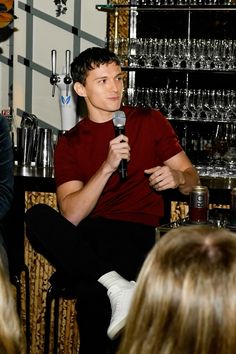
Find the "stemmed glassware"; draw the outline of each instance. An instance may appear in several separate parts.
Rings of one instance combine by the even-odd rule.
[[[236,96],[235,91],[231,90],[224,90],[223,93],[225,101],[225,112],[224,119],[227,120],[235,120],[236,118]]]
[[[194,38],[190,39],[182,38],[121,38],[110,39],[109,48],[117,53],[120,58],[122,66],[128,66],[135,68],[141,67],[154,68],[158,67],[164,69],[182,69],[184,68],[192,70],[220,70],[218,71],[236,70],[236,40],[230,39],[198,39]]]
[[[227,121],[236,121],[236,92],[232,90],[196,89],[192,88],[188,89],[178,88],[157,88],[137,87],[135,88],[128,88],[125,96],[126,100],[125,102],[129,105],[145,107],[150,107],[161,110],[168,118],[175,118],[185,120],[199,120],[220,122]]]
[[[128,66],[128,62],[129,44],[129,38],[119,38],[118,43],[118,53],[121,63],[122,66]]]
[[[142,53],[142,51],[141,40],[138,38],[130,38],[129,47],[129,52],[128,50],[129,56],[129,66],[132,67],[139,67],[139,61],[141,57]]]
[[[202,105],[205,116],[206,121],[211,119],[211,113],[209,103],[210,90],[208,89],[204,89],[202,90],[201,91],[202,101]]]
[[[195,120],[197,117],[196,99],[196,90],[192,89],[189,90],[188,107],[189,111],[191,115],[191,120]]]
[[[153,67],[154,48],[154,40],[151,38],[144,38],[139,40],[141,41],[142,53],[141,58],[143,66],[148,67],[146,68]]]
[[[188,90],[186,89],[179,89],[180,97],[179,95],[180,99],[180,108],[182,112],[182,117],[180,118],[184,119],[184,120],[189,118],[188,105]]]
[[[190,39],[182,38],[117,38],[110,42],[110,49],[115,50],[120,57],[122,65],[136,68],[141,67],[151,67],[149,68],[159,67],[165,69],[173,68],[174,69],[179,69],[186,68],[192,70],[236,70],[236,40],[228,39],[201,39],[192,38]]]
[[[180,90],[178,88],[174,88],[173,92],[173,96],[172,113],[171,112],[172,117],[180,118],[182,117],[182,113],[180,97]]]

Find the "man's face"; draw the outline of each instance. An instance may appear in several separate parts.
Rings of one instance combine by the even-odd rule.
[[[120,66],[113,62],[114,63],[104,64],[89,71],[86,80],[84,87],[85,87],[85,98],[88,108],[88,110],[93,112],[98,110],[108,112],[113,112],[119,109],[121,104],[123,89],[123,74],[121,70]]]

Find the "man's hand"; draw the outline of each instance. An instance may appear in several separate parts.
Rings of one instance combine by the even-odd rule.
[[[119,165],[121,160],[124,159],[128,161],[130,160],[130,147],[128,143],[128,137],[125,137],[127,136],[121,134],[109,142],[109,149],[106,161],[104,163],[104,167],[111,171],[112,172],[116,171]]]
[[[158,166],[153,168],[145,170],[145,174],[150,175],[149,178],[149,185],[157,191],[160,191],[168,189],[173,189],[179,187],[180,185],[185,183],[185,180],[183,172],[172,169],[170,167],[166,166]]]

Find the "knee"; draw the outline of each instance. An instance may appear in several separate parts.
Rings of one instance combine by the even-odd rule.
[[[32,223],[36,222],[40,222],[52,214],[56,213],[58,212],[48,205],[47,204],[39,203],[40,204],[36,204],[27,210],[25,214],[25,219],[26,225],[30,225]]]

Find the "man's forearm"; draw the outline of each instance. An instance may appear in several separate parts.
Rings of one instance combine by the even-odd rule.
[[[107,170],[104,163],[97,171],[90,179],[81,189],[75,190],[69,193],[63,197],[64,192],[59,192],[60,186],[57,192],[57,194],[60,210],[63,216],[71,222],[76,225],[83,219],[92,211],[96,204],[106,184],[112,173],[111,171]]]
[[[181,193],[185,194],[189,194],[191,192],[192,188],[194,185],[198,185],[200,184],[200,180],[199,176],[195,167],[190,167],[184,171],[180,171],[181,176],[180,177],[180,183],[178,187]]]

